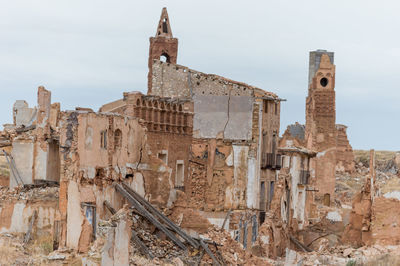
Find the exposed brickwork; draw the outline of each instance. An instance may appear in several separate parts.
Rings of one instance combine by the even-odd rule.
[[[116,104],[107,104],[100,108],[100,112],[113,112],[132,117],[140,118],[140,122],[147,130],[147,142],[154,157],[165,157],[166,163],[173,170],[171,175],[174,185],[176,182],[176,169],[178,161],[183,161],[184,169],[184,176],[187,176],[189,161],[189,148],[192,140],[193,122],[193,103],[187,100],[172,100],[168,98],[162,98],[154,96],[146,96],[140,93],[124,93],[123,101],[117,101]],[[188,181],[184,179],[185,184]],[[183,189],[186,187],[184,184]]]

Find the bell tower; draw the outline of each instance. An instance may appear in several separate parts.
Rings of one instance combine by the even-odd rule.
[[[309,78],[309,83],[308,96],[306,102],[306,135],[308,148],[318,151],[322,151],[328,148],[336,145],[336,121],[335,98],[335,66],[333,63],[334,54],[325,50],[317,50],[310,53]]]
[[[336,119],[335,96],[335,66],[333,63],[335,53],[324,50],[318,50],[310,52],[308,88],[308,96],[306,100],[306,128],[305,135],[307,143],[307,148],[319,152],[312,164],[316,184],[319,190],[317,194],[320,198],[324,198],[325,205],[329,205],[333,200],[335,184],[336,148],[337,144]]]
[[[148,62],[149,71],[148,74],[148,94],[150,95],[152,92],[152,72],[153,60],[157,59],[165,62],[170,63],[177,64],[178,44],[178,39],[173,37],[171,29],[170,22],[166,8],[164,7],[162,10],[155,37],[150,37],[149,59]]]

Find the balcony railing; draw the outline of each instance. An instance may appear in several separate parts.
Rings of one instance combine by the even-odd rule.
[[[262,159],[261,168],[264,169],[277,169],[277,170],[281,169],[282,163],[281,155],[280,154],[270,153],[262,153]]]
[[[309,184],[310,172],[306,170],[301,170],[300,173],[300,182],[298,183],[305,185]]]

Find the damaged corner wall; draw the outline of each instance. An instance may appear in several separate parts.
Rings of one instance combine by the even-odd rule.
[[[355,170],[355,159],[352,147],[348,139],[347,132],[347,126],[337,124],[336,127],[337,133],[337,137],[336,166],[336,171],[343,172],[353,173]]]
[[[46,180],[59,181],[59,172],[58,143],[53,138],[51,130],[56,130],[59,112],[59,103],[51,105],[51,93],[43,87],[38,87],[38,106],[32,109],[27,106],[24,101],[17,101],[14,105],[13,111],[14,121],[14,126],[8,127],[7,131],[11,132],[12,138],[12,157],[14,161],[10,159],[10,163],[16,166],[11,168],[10,188],[17,186],[21,179],[24,184],[33,184],[35,180]],[[28,116],[26,110],[30,110]]]
[[[109,215],[103,204],[106,199],[114,209],[121,209],[125,201],[122,196],[116,193],[112,185],[115,181],[123,181],[140,194],[154,204],[164,207],[172,200],[170,191],[173,191],[174,185],[171,179],[171,169],[151,153],[147,138],[146,128],[140,124],[138,119],[110,113],[96,113],[88,111],[68,111],[61,114],[60,146],[63,147],[61,154],[61,182],[60,205],[61,219],[63,224],[61,245],[78,250],[85,250],[88,244],[90,224],[94,230],[97,219],[103,219]]]
[[[117,226],[114,228],[110,228],[108,233],[106,242],[102,252],[101,265],[105,265],[126,266],[130,265],[129,256],[129,249],[131,238],[132,231],[131,230],[131,221],[127,218],[125,213],[117,222]]]

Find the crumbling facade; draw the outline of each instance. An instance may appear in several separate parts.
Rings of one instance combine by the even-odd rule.
[[[277,258],[289,253],[288,248],[307,251],[325,236],[321,226],[328,224],[329,235],[335,235],[345,220],[335,208],[341,204],[334,200],[336,185],[335,172],[353,173],[355,168],[353,151],[347,136],[347,126],[336,124],[334,53],[323,50],[311,51],[305,125],[293,124],[279,138],[281,99],[275,94],[250,85],[213,74],[208,74],[177,64],[178,39],[173,37],[167,10],[163,8],[155,36],[150,38],[148,83],[147,94],[135,91],[122,93],[122,99],[104,104],[98,111],[78,106],[75,110],[62,110],[59,103],[51,103],[51,92],[42,87],[38,88],[37,107],[29,107],[25,101],[17,101],[12,108],[13,124],[5,126],[0,135],[0,147],[10,167],[9,180],[0,175],[0,181],[16,191],[34,188],[28,200],[10,196],[9,201],[0,201],[0,232],[26,233],[31,231],[34,223],[40,223],[35,233],[45,234],[53,249],[69,249],[86,254],[100,231],[107,227],[107,234],[100,258],[103,264],[125,265],[129,264],[129,246],[132,240],[149,259],[154,256],[137,235],[152,235],[147,240],[168,239],[170,245],[186,254],[189,246],[195,249],[202,247],[214,264],[218,260],[205,243],[204,234],[212,240],[222,237],[229,247],[243,248],[258,256]],[[352,244],[397,243],[398,238],[390,239],[390,229],[396,230],[396,215],[388,219],[382,209],[386,204],[394,209],[398,209],[398,201],[376,196],[374,164],[371,160],[371,177],[366,183],[361,194],[356,197],[351,211],[349,224],[342,239]],[[249,253],[242,253],[238,261],[236,251],[229,250],[231,264],[252,263]],[[53,186],[46,195],[38,188],[44,185]],[[219,252],[215,243],[215,254]]]
[[[173,38],[167,12],[163,9],[155,37],[150,38],[148,89],[147,95],[137,92],[124,93],[122,99],[105,104],[96,112],[90,109],[78,107],[74,110],[61,111],[59,103],[51,103],[51,93],[42,87],[38,88],[38,106],[31,108],[23,101],[17,101],[13,107],[14,124],[6,127],[5,131],[12,146],[11,158],[16,170],[11,174],[10,188],[44,182],[59,184],[58,207],[54,215],[54,236],[59,247],[68,247],[82,252],[86,250],[96,232],[98,220],[107,218],[110,214],[105,206],[120,210],[127,201],[115,188],[113,184],[124,183],[159,208],[171,208],[174,215],[187,219],[199,216],[196,227],[187,222],[185,230],[197,236],[199,230],[212,224],[227,229],[236,240],[248,248],[256,241],[258,228],[270,206],[282,159],[278,149],[281,100],[276,94],[239,82],[215,75],[202,73],[176,64],[178,39]]]
[[[308,223],[308,218],[312,218],[313,214],[311,210],[315,209],[314,198],[314,190],[312,189],[310,175],[312,157],[313,159],[317,153],[305,149],[292,146],[287,146],[279,149],[279,150],[283,157],[283,169],[287,170],[282,172],[285,182],[285,190],[282,199],[281,212],[283,220],[286,221],[290,228],[290,232],[296,232],[303,229]]]

